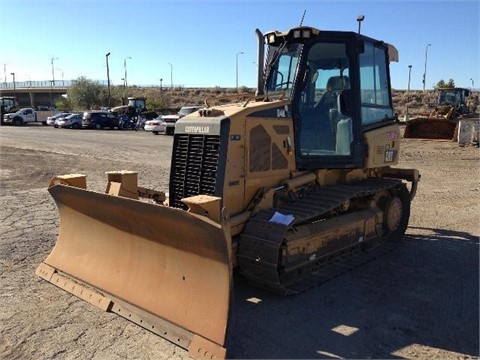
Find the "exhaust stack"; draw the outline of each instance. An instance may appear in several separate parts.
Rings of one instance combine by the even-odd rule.
[[[257,38],[258,47],[257,52],[257,89],[255,94],[258,96],[264,94],[264,38],[262,32],[258,29],[255,30],[255,31]]]

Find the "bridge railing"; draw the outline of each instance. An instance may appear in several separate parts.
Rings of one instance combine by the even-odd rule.
[[[40,81],[24,81],[8,82],[0,81],[0,90],[5,90],[22,89],[24,90],[30,88],[67,88],[71,86],[75,80],[55,80],[55,83],[51,80],[44,80]],[[166,90],[173,89],[185,88],[185,85],[178,85],[175,84],[171,85],[163,85],[162,88]],[[141,84],[137,85],[130,85],[129,87],[135,88],[136,87],[159,87],[158,85],[148,84]],[[108,86],[108,81],[106,80],[96,80],[99,85]],[[115,84],[111,82],[111,86],[118,86],[122,84]]]
[[[55,80],[54,82],[51,80],[43,80],[41,81],[16,81],[15,83],[11,82],[0,82],[0,88],[6,89],[21,88],[43,88],[47,87],[60,88],[69,87],[73,84],[73,80]],[[101,80],[97,82],[101,85],[107,85],[107,81]]]

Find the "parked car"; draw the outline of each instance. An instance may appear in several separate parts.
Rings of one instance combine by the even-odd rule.
[[[62,112],[49,117],[47,117],[47,125],[53,126],[55,125],[55,121],[62,117],[64,117],[69,115],[72,113]]]
[[[59,128],[59,122],[65,120],[66,117],[72,115],[72,113],[69,113],[65,115],[57,118],[54,122],[53,126],[56,128]]]
[[[154,135],[158,135],[159,133],[164,132],[164,127],[160,125],[163,123],[162,117],[161,115],[156,118],[151,120],[146,121],[144,126],[144,130],[147,131],[151,131]]]
[[[163,132],[168,135],[174,135],[175,125],[176,121],[181,118],[202,108],[202,105],[193,105],[191,106],[185,106],[181,108],[177,114],[171,115],[165,115],[152,120],[147,121],[145,124],[145,131],[152,131],[156,135],[161,132]]]
[[[83,113],[82,124],[82,128],[93,128],[97,129],[108,128],[114,128],[119,127],[119,118],[115,112],[103,111],[99,110],[97,111],[87,111]]]
[[[58,118],[56,125],[53,126],[64,128],[67,128],[78,129],[82,127],[82,118],[84,117],[80,114],[71,114],[67,116],[59,119]]]

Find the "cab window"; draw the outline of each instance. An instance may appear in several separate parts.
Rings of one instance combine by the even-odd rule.
[[[389,86],[387,72],[387,63],[385,60],[386,54],[384,49],[375,47],[372,43],[365,42],[364,52],[359,56],[360,66],[360,83],[361,107],[362,125],[368,125],[383,121],[394,117],[393,109],[390,100]]]
[[[292,89],[297,67],[301,48],[300,44],[295,44],[288,47],[282,48],[278,54],[278,58],[275,64],[275,67],[272,67],[267,86],[267,91],[286,91],[288,97]]]

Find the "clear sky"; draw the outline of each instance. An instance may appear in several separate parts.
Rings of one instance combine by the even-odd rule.
[[[284,30],[299,25],[303,14],[306,9],[303,25],[329,30],[358,31],[357,15],[364,14],[365,18],[361,25],[361,33],[395,45],[399,51],[400,61],[391,65],[392,85],[394,89],[406,89],[408,85],[408,65],[412,65],[411,76],[411,89],[423,89],[422,80],[427,52],[427,88],[431,88],[440,80],[454,79],[456,86],[471,88],[473,79],[475,88],[480,88],[480,0],[419,0],[415,1],[397,0],[372,1],[338,0],[136,0],[0,0],[0,36],[2,40],[0,55],[0,81],[12,81],[11,72],[15,73],[16,81],[52,80],[52,57],[56,80],[70,80],[83,76],[93,80],[106,80],[106,53],[110,52],[109,63],[111,82],[115,85],[123,84],[125,61],[129,85],[160,85],[169,86],[172,79],[174,85],[189,87],[234,87],[236,82],[236,61],[238,57],[238,86],[256,87],[256,46],[255,29],[259,28],[264,33],[271,30]]]

